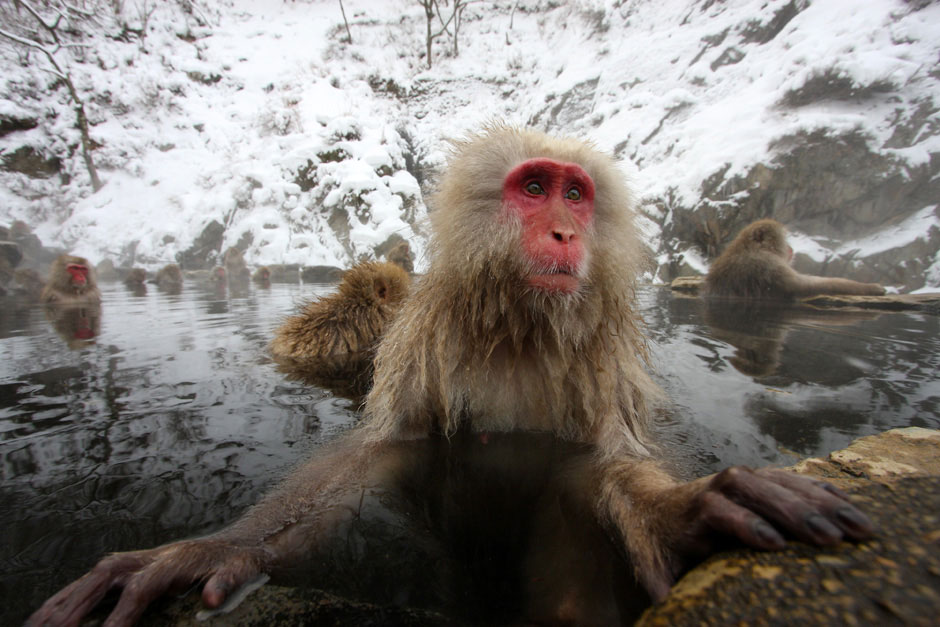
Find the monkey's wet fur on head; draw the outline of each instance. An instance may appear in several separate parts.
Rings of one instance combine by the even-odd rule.
[[[286,372],[314,383],[326,384],[331,390],[336,388],[336,382],[345,378],[368,385],[371,380],[372,364],[375,348],[389,321],[398,310],[409,289],[411,281],[409,275],[398,265],[387,262],[362,262],[345,273],[336,293],[312,301],[297,315],[289,317],[277,330],[270,346],[270,352]],[[353,389],[361,389],[358,382]]]
[[[538,132],[495,125],[463,141],[454,141],[452,158],[431,205],[432,233],[430,267],[396,318],[378,352],[374,387],[365,410],[375,440],[406,432],[454,432],[465,417],[473,416],[473,427],[480,430],[530,429],[552,431],[566,438],[599,442],[610,451],[646,451],[645,429],[652,401],[660,392],[645,371],[646,346],[634,307],[635,278],[646,258],[634,227],[631,196],[613,159],[580,140],[551,138]],[[532,159],[549,159],[561,164],[578,164],[593,182],[593,217],[576,236],[582,253],[571,256],[557,248],[527,247],[523,219],[504,200],[504,180],[513,168]],[[555,273],[572,276],[571,289],[545,289],[529,279]]]

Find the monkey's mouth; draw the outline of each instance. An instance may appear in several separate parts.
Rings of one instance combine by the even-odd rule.
[[[555,267],[547,269],[538,270],[530,274],[527,281],[530,286],[538,289],[552,292],[571,293],[577,291],[580,286],[581,281],[578,275],[573,269],[565,267]]]

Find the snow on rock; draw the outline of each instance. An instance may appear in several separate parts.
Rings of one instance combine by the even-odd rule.
[[[24,145],[61,161],[59,177],[0,170],[0,223],[24,218],[51,244],[80,248],[91,258],[154,266],[180,258],[213,221],[225,227],[220,250],[235,244],[245,249],[249,262],[344,266],[379,255],[391,237],[408,239],[421,269],[426,244],[424,195],[446,158],[449,138],[461,136],[493,118],[587,138],[625,161],[643,215],[642,232],[659,262],[658,280],[685,263],[688,271],[701,271],[741,226],[758,217],[775,217],[790,226],[804,271],[841,272],[910,289],[940,286],[940,221],[935,210],[940,145],[938,87],[940,4],[897,0],[809,2],[802,0],[651,1],[585,0],[564,3],[535,0],[472,3],[465,8],[456,46],[451,34],[438,38],[426,58],[424,11],[407,0],[345,0],[351,42],[336,3],[317,0],[200,0],[188,14],[173,3],[160,3],[146,21],[146,37],[118,36],[121,19],[102,20],[93,47],[71,58],[69,66],[85,100],[104,188],[92,193],[80,154],[74,115],[63,89],[54,89],[38,62],[24,66],[15,45],[0,41],[0,53],[11,69],[0,82],[0,116],[34,117],[40,126],[0,136],[2,159]],[[138,29],[145,21],[128,6],[121,18]]]

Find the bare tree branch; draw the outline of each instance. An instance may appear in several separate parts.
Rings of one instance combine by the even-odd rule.
[[[82,47],[77,43],[62,43],[59,37],[57,29],[62,19],[69,19],[59,11],[56,20],[51,24],[46,22],[44,18],[25,0],[17,0],[20,6],[24,7],[27,11],[51,36],[55,44],[52,48],[40,41],[25,38],[0,28],[0,36],[31,49],[37,50],[43,53],[53,69],[51,73],[62,80],[68,91],[76,116],[76,123],[80,133],[83,160],[90,177],[93,189],[97,191],[103,187],[91,154],[92,146],[87,118],[84,107],[84,103],[80,96],[68,71],[63,68],[56,57],[56,53],[65,48]]]
[[[349,43],[352,44],[353,40],[349,26],[346,16],[342,0],[339,0],[339,3],[341,10],[342,15],[347,33]]]

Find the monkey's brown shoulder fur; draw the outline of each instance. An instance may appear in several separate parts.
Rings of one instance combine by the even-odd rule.
[[[341,360],[346,357],[353,358],[364,352],[371,352],[408,291],[410,280],[408,274],[397,265],[389,263],[365,262],[354,267],[345,274],[337,292],[309,303],[300,314],[289,317],[277,331],[270,347],[271,353],[275,358],[304,362],[309,366],[317,360]]]
[[[787,298],[793,296],[789,289],[794,272],[787,263],[787,248],[785,232],[781,223],[768,219],[753,223],[741,231],[712,265],[706,277],[706,294],[713,296],[735,296],[755,298],[771,296]]]
[[[183,279],[181,271],[178,265],[174,264],[168,264],[158,271],[155,278],[156,283],[161,287],[174,287],[182,284]]]

